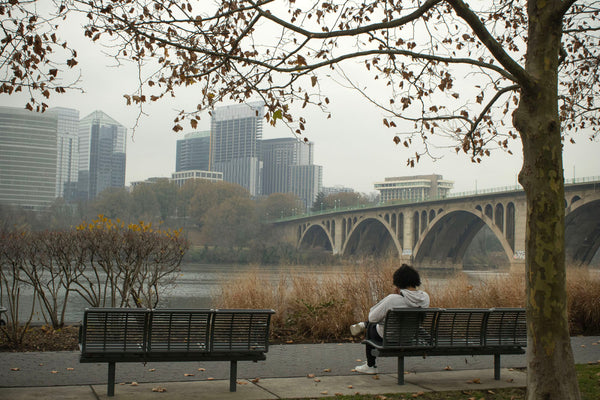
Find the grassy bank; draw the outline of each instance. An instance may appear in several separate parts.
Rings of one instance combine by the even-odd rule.
[[[215,295],[214,306],[220,308],[272,308],[276,310],[272,325],[272,332],[274,339],[286,338],[291,341],[305,341],[310,342],[350,340],[348,326],[367,317],[369,308],[379,299],[391,292],[392,272],[398,267],[397,262],[390,261],[377,265],[367,265],[339,275],[304,274],[300,275],[282,275],[280,281],[273,284],[262,276],[259,269],[230,282]],[[428,281],[425,271],[422,288],[430,294],[432,307],[457,308],[525,307],[525,274],[514,273],[499,275],[474,283],[463,273],[445,279],[442,284]],[[583,269],[570,268],[568,272],[568,301],[571,335],[584,334],[591,335],[600,333],[600,276]]]

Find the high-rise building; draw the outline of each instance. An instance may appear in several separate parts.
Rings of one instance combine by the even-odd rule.
[[[263,140],[261,146],[263,165],[263,195],[275,193],[295,193],[303,202],[305,207],[310,207],[321,188],[322,182],[322,167],[313,165],[313,143],[300,141],[296,138],[291,137]]]
[[[126,128],[122,125],[101,111],[95,111],[81,120],[79,124],[79,197],[83,199],[93,199],[101,192],[110,187],[124,187],[125,183],[126,141]]]
[[[290,191],[296,194],[303,202],[306,209],[307,210],[311,208],[322,186],[322,175],[323,167],[318,165],[294,165],[290,167]]]
[[[260,140],[262,136],[262,127],[264,103],[258,102],[251,103],[220,107],[215,109],[212,114],[211,125],[211,163],[209,170],[222,172],[224,181],[238,184],[246,188],[253,197],[261,194],[262,163],[260,159]]]
[[[440,175],[431,174],[433,175],[424,175],[400,177],[391,177],[385,178],[384,182],[378,182],[374,184],[375,189],[380,191],[380,202],[386,202],[396,200],[417,201],[434,200],[432,199],[444,198],[453,187],[453,182],[445,179]]]
[[[204,131],[200,132],[194,132],[187,134],[184,138],[177,141],[176,154],[176,172],[194,170],[199,170],[208,171],[210,166],[210,131]]]
[[[79,111],[71,108],[56,107],[48,110],[47,114],[52,115],[56,115],[57,121],[57,156],[56,179],[56,184],[55,197],[72,198],[73,194],[71,193],[78,179],[78,168],[79,164],[78,143]]]
[[[45,208],[55,199],[57,166],[57,116],[49,113],[38,113],[19,108],[7,107],[0,107],[0,202],[6,204],[37,210]]]

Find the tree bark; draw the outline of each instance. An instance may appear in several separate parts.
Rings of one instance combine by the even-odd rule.
[[[562,155],[562,144],[557,95],[558,79],[559,50],[561,45],[562,15],[559,11],[560,1],[535,1],[528,2],[529,28],[526,68],[531,80],[523,86],[519,105],[513,116],[514,125],[521,135],[523,150],[523,166],[518,178],[525,191],[528,205],[527,214],[526,249],[527,305],[528,342],[527,355],[527,400],[555,400],[580,399],[568,329],[564,240],[564,185]]]

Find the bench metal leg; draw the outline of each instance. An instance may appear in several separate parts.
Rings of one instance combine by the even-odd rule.
[[[231,361],[230,370],[230,392],[236,392],[237,376],[237,361],[233,360]]]
[[[404,385],[404,356],[398,356],[397,364],[398,378],[398,385]]]
[[[500,368],[501,364],[500,359],[500,354],[494,354],[494,379],[496,380],[500,380]]]
[[[114,396],[115,378],[115,362],[109,362],[108,365],[108,375],[107,392],[107,396],[112,397]]]

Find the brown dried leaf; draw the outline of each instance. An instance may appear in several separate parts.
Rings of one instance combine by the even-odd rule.
[[[159,386],[158,387],[152,388],[152,392],[160,392],[160,393],[168,391],[166,389],[166,388]]]
[[[331,369],[329,368],[327,368],[322,371],[324,372],[331,372]]]
[[[308,374],[307,377],[310,378],[315,378],[315,374]]]
[[[133,386],[138,386],[138,383],[134,381],[133,383],[132,381],[130,385]]]
[[[194,376],[194,374],[186,373],[184,373],[184,376],[188,377],[193,376]]]
[[[251,382],[254,383],[258,383],[260,380],[261,379],[257,377],[257,378],[252,379]]]
[[[11,367],[11,371],[20,371],[20,368],[16,367],[12,368]]]

